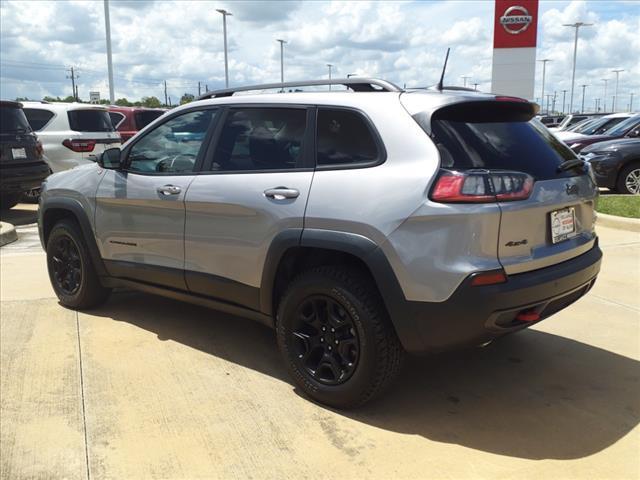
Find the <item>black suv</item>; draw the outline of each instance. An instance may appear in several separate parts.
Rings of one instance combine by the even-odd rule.
[[[8,210],[17,204],[23,194],[40,186],[42,182],[50,173],[49,167],[43,158],[42,146],[33,132],[22,110],[22,103],[0,100],[0,209]]]

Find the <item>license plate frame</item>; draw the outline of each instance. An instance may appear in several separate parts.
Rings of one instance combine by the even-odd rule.
[[[15,160],[25,159],[27,158],[26,149],[24,148],[13,148],[11,149],[12,153],[12,158]]]
[[[550,230],[552,243],[556,244],[569,239],[576,235],[575,207],[568,207],[550,212]]]

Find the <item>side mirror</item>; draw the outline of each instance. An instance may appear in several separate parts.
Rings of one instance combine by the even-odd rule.
[[[102,167],[106,169],[112,169],[117,170],[122,167],[121,158],[121,152],[120,148],[109,148],[102,153],[98,158],[98,164]]]

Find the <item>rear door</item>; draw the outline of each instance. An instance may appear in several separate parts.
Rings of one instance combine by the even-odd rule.
[[[442,156],[443,167],[455,170],[483,169],[490,174],[502,171],[522,172],[531,176],[534,182],[530,196],[523,200],[498,202],[501,214],[497,251],[499,260],[509,275],[541,268],[573,258],[592,248],[596,238],[594,228],[595,221],[594,204],[598,191],[591,177],[582,167],[566,170],[558,169],[563,162],[576,159],[574,153],[538,122],[530,121],[507,108],[498,111],[490,105],[498,102],[487,102],[487,106],[479,107],[466,119],[463,111],[433,117],[433,135],[442,153],[443,149],[449,153]],[[499,191],[505,185],[500,185],[498,176],[493,177],[495,190]]]

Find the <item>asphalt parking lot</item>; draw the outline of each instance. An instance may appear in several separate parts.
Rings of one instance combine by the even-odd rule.
[[[604,257],[602,273],[593,290],[581,301],[535,327],[481,349],[410,359],[394,389],[387,396],[357,411],[341,412],[315,405],[297,393],[281,363],[272,332],[258,323],[140,293],[118,292],[99,310],[79,313],[60,307],[51,289],[33,221],[35,206],[18,206],[7,220],[18,225],[19,240],[0,249],[1,478],[133,478],[442,478],[639,478],[640,470],[640,234],[599,227]]]

